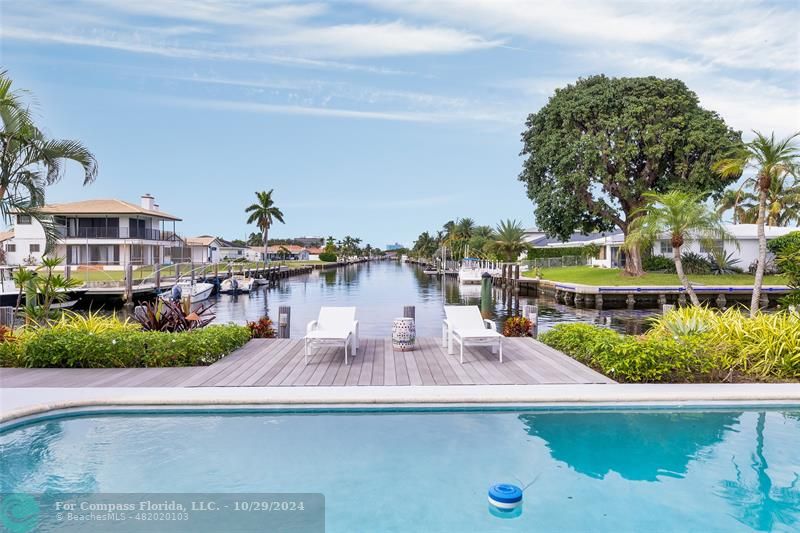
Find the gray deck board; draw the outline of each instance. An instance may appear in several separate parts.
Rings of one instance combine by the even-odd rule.
[[[608,378],[573,359],[533,339],[521,338],[504,338],[504,363],[487,347],[469,347],[465,349],[464,365],[460,363],[458,353],[450,355],[437,337],[418,338],[414,351],[395,351],[389,338],[362,338],[358,352],[345,366],[343,347],[325,344],[314,348],[306,365],[303,339],[258,339],[250,342],[232,354],[209,366],[173,368],[46,369],[0,368],[0,386],[5,388],[26,387],[205,387],[280,386],[402,386],[415,385],[542,384],[615,383]]]

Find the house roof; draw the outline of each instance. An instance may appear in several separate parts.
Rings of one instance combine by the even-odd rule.
[[[319,254],[324,252],[324,249],[320,247],[310,247],[306,249],[310,252],[308,253],[314,255],[319,255]]]
[[[4,231],[0,232],[0,242],[3,242],[9,240],[13,238],[15,234],[14,230],[7,230],[9,231]]]
[[[586,244],[596,240],[606,238],[615,235],[611,233],[604,233],[594,232],[589,234],[573,233],[568,240],[565,241],[559,238],[543,236],[532,239],[528,241],[530,245],[535,247],[554,246],[578,246]]]
[[[726,230],[734,237],[738,239],[757,239],[757,224],[725,224]],[[765,234],[767,238],[775,238],[789,233],[795,231],[800,231],[800,227],[791,227],[765,226]]]
[[[267,248],[270,253],[280,253],[281,249],[284,248],[290,253],[298,253],[305,249],[304,247],[297,245],[272,245]]]
[[[220,238],[216,238],[216,239],[220,244],[221,247],[226,248],[241,249],[243,250],[248,248],[245,246],[239,246],[230,241]]]
[[[206,235],[202,235],[202,236],[186,238],[185,243],[190,246],[209,246],[213,242],[218,239],[215,237]]]
[[[168,220],[179,221],[183,219],[162,211],[150,210],[122,200],[114,199],[95,199],[75,202],[63,203],[46,205],[39,209],[41,212],[52,215],[106,215],[110,214],[119,215],[145,215]]]

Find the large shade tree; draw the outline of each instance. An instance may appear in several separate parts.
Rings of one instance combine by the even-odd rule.
[[[768,213],[767,206],[770,192],[776,181],[788,175],[797,176],[800,159],[800,149],[796,142],[800,132],[783,139],[775,139],[774,131],[769,137],[758,132],[754,132],[756,137],[743,148],[716,162],[713,167],[721,176],[738,177],[749,167],[755,171],[755,177],[747,181],[758,196],[757,207],[757,233],[759,244],[759,253],[750,308],[751,317],[758,311],[766,263],[767,247],[765,229]]]
[[[730,129],[716,113],[699,107],[698,97],[679,80],[650,77],[640,78],[612,78],[597,74],[557,90],[544,107],[528,117],[522,139],[524,145],[521,154],[526,157],[520,178],[527,186],[528,195],[535,204],[535,215],[538,226],[549,234],[566,240],[573,232],[610,231],[617,227],[627,236],[630,225],[645,204],[644,194],[648,192],[666,192],[674,188],[705,195],[718,193],[739,177],[734,175],[721,176],[710,169],[712,165],[741,144],[741,133]],[[633,245],[627,252],[625,269],[627,274],[638,275],[643,273],[639,248]]]
[[[284,223],[282,210],[275,206],[272,196],[273,188],[267,191],[256,192],[257,201],[246,208],[245,212],[249,214],[247,221],[249,225],[255,223],[261,231],[265,257],[265,261],[269,264],[268,241],[268,234],[271,226],[276,219],[279,222]]]
[[[0,134],[0,214],[8,224],[12,213],[25,214],[39,221],[45,230],[48,246],[52,245],[57,236],[50,217],[43,214],[37,209],[44,205],[45,188],[57,182],[63,177],[66,162],[75,162],[83,168],[84,184],[92,183],[97,175],[97,165],[95,157],[81,142],[74,140],[50,139],[36,125],[26,98],[29,93],[13,88],[13,82],[5,71],[0,71],[0,120],[2,127]]]

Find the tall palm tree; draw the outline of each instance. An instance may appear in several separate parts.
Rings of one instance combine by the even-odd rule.
[[[765,230],[768,194],[774,180],[786,174],[797,175],[797,168],[800,151],[794,141],[800,135],[800,131],[784,139],[776,140],[774,132],[768,137],[758,132],[754,132],[756,136],[754,140],[746,144],[743,150],[715,163],[713,167],[716,172],[727,177],[740,175],[749,167],[755,169],[755,176],[750,182],[758,196],[757,232],[759,243],[759,253],[750,308],[751,317],[758,312],[766,262],[767,248]]]
[[[82,166],[84,173],[84,184],[92,183],[97,176],[97,164],[94,155],[79,141],[47,138],[34,123],[30,107],[25,104],[26,91],[12,89],[13,83],[6,71],[0,71],[0,120],[2,124],[0,135],[0,212],[8,224],[12,213],[28,215],[40,222],[45,230],[48,247],[58,238],[50,217],[42,214],[38,208],[44,205],[45,188],[59,181],[63,176],[64,162],[73,161]]]
[[[268,243],[268,232],[274,220],[284,223],[282,210],[275,206],[272,196],[273,188],[266,192],[256,192],[257,202],[252,204],[245,209],[245,212],[250,214],[247,220],[248,224],[257,224],[257,227],[261,230],[266,264],[269,264]]]
[[[709,209],[703,201],[703,196],[679,191],[672,191],[667,193],[648,193],[643,196],[648,203],[639,210],[626,239],[626,246],[637,245],[641,247],[650,246],[665,233],[669,235],[677,274],[693,305],[700,305],[699,300],[683,269],[682,260],[682,248],[685,243],[696,239],[706,244],[710,249],[714,240],[731,239],[723,225],[719,214]]]
[[[495,240],[493,244],[493,248],[497,254],[509,261],[513,262],[517,261],[521,253],[528,249],[529,245],[524,239],[524,228],[519,221],[509,219],[501,222],[496,229]]]

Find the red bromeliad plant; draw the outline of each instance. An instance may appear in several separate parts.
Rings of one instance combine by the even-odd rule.
[[[250,330],[251,334],[251,338],[276,338],[276,333],[270,318],[265,316],[254,322],[248,322],[247,326]]]
[[[180,303],[166,301],[158,299],[155,303],[147,302],[137,308],[134,314],[135,319],[145,331],[178,332],[201,328],[213,321],[216,317],[211,313],[212,305],[201,306],[193,311],[186,313]]]
[[[506,320],[503,329],[503,335],[507,337],[525,337],[531,335],[532,323],[528,318],[520,317],[511,317]]]

